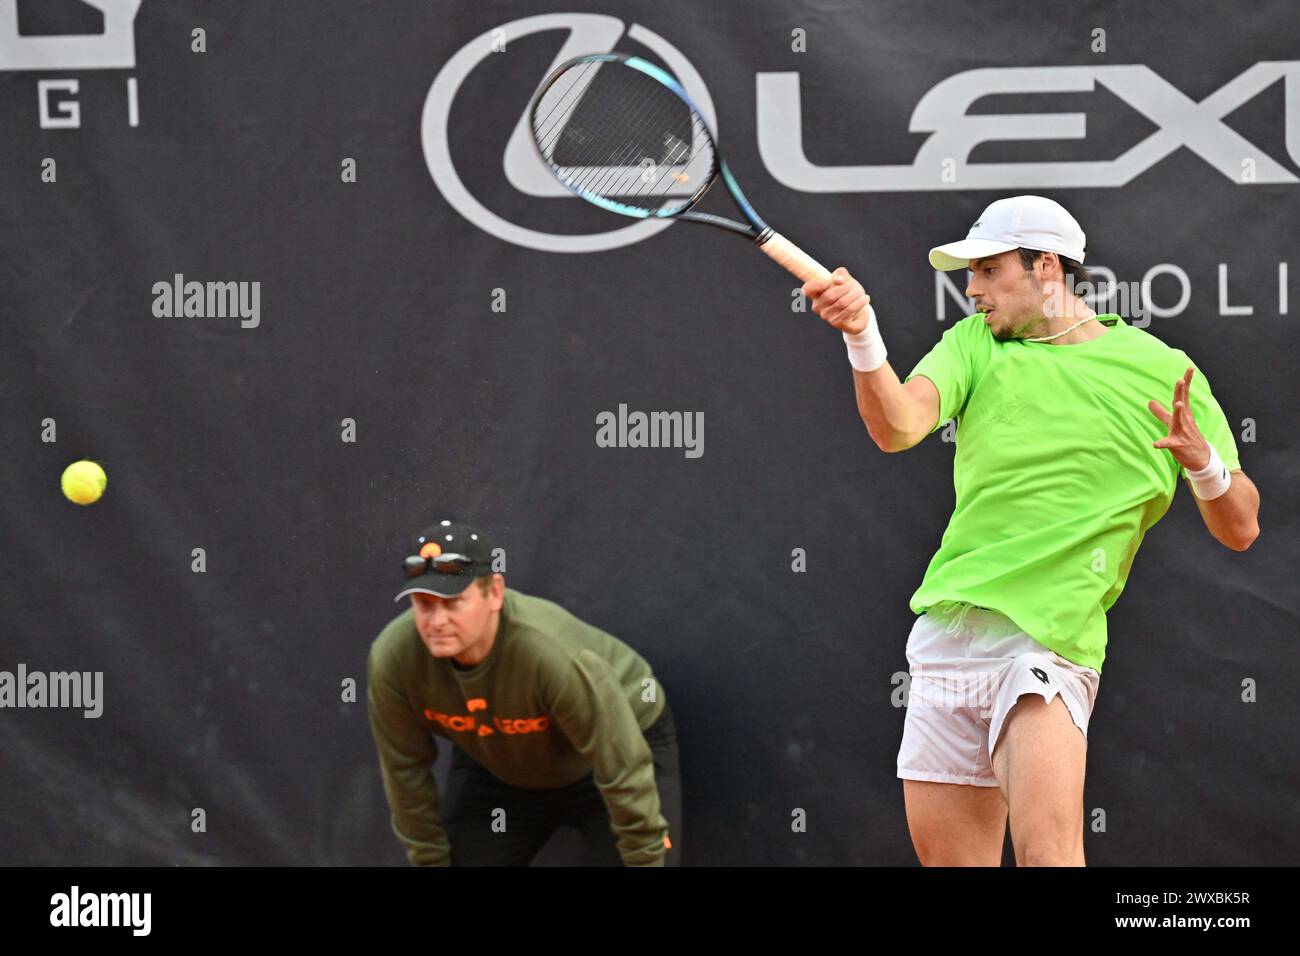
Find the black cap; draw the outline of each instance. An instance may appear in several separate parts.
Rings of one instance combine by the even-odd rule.
[[[403,573],[405,582],[393,601],[399,600],[412,593],[427,593],[443,597],[455,597],[464,591],[475,579],[492,574],[492,544],[487,535],[470,527],[444,519],[415,534],[411,547],[404,557]],[[456,570],[435,571],[432,560],[426,560],[425,570],[412,577],[407,570],[407,565],[418,566],[418,558],[431,559],[450,555],[461,555],[471,560]]]

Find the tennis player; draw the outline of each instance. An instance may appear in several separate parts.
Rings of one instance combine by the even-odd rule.
[[[861,419],[881,451],[903,452],[955,418],[954,509],[942,541],[909,605],[918,616],[907,642],[911,692],[897,764],[913,846],[924,865],[999,865],[1008,821],[1019,865],[1083,865],[1083,794],[1087,732],[1107,643],[1106,612],[1121,594],[1142,538],[1169,508],[1180,476],[1187,480],[1210,535],[1234,551],[1245,551],[1258,535],[1259,492],[1241,469],[1232,431],[1206,380],[1188,356],[1114,314],[1096,315],[1081,298],[1086,235],[1063,206],[1040,196],[1015,196],[988,205],[965,239],[931,249],[929,262],[938,270],[970,269],[966,293],[979,311],[953,324],[901,384],[889,362],[868,296],[845,269],[803,288],[818,315],[845,334]],[[1173,393],[1170,410],[1156,399]]]
[[[492,546],[486,534],[445,519],[418,533],[404,560],[404,580],[395,600],[409,597],[412,605],[388,624],[371,645],[368,666],[368,707],[393,829],[414,865],[520,865],[529,863],[557,828],[568,824],[579,832],[588,864],[652,866],[676,865],[681,844],[672,840],[681,824],[676,731],[664,693],[646,661],[628,646],[553,603],[506,588],[502,574],[492,572]],[[440,799],[433,771],[438,736],[455,745],[444,798]]]

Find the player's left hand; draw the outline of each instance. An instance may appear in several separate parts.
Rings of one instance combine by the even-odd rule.
[[[1173,413],[1168,412],[1158,401],[1153,400],[1148,403],[1148,409],[1169,428],[1167,436],[1152,443],[1154,448],[1168,448],[1175,459],[1188,471],[1198,471],[1209,463],[1210,453],[1209,446],[1197,428],[1189,401],[1190,387],[1194,369],[1188,368],[1183,378],[1174,385]]]

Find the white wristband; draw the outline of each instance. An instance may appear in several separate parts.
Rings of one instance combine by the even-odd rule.
[[[1214,447],[1207,442],[1210,452],[1210,457],[1206,466],[1200,470],[1194,471],[1184,469],[1196,496],[1204,501],[1219,497],[1227,491],[1231,482],[1231,476]]]
[[[844,332],[843,336],[849,360],[854,369],[861,372],[871,372],[881,367],[885,361],[887,352],[880,334],[874,308],[869,304],[869,324],[863,331],[855,334]]]

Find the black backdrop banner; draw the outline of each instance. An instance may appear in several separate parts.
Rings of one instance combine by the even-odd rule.
[[[1300,49],[1293,3],[1140,5],[904,2],[541,3],[0,0],[0,163],[4,587],[0,671],[100,674],[98,708],[3,708],[0,861],[13,864],[399,864],[364,708],[365,652],[389,618],[400,553],[413,529],[446,515],[491,528],[504,548],[508,586],[554,600],[635,647],[653,664],[676,714],[682,758],[687,864],[914,864],[896,769],[909,605],[953,508],[952,445],[938,432],[904,455],[882,455],[859,422],[841,337],[805,308],[794,280],[752,250],[711,230],[617,219],[564,194],[530,153],[522,113],[535,87],[558,57],[610,48],[643,54],[671,68],[710,114],[732,167],[762,215],[829,266],[846,265],[869,289],[900,377],[969,309],[958,274],[934,274],[927,249],[960,236],[994,198],[1032,191],[1063,202],[1089,232],[1088,264],[1109,286],[1093,301],[1191,355],[1214,386],[1263,501],[1259,542],[1237,553],[1210,537],[1185,487],[1144,545],[1109,622],[1110,646],[1091,727],[1085,809],[1090,864],[1295,864],[1300,843],[1296,447],[1286,422],[1300,370],[1290,342],[1300,304]],[[599,421],[659,411],[691,424],[670,447],[628,447],[599,440]],[[109,488],[93,507],[71,505],[58,490],[61,469],[80,457],[103,463]],[[562,838],[542,858],[566,860]]]

